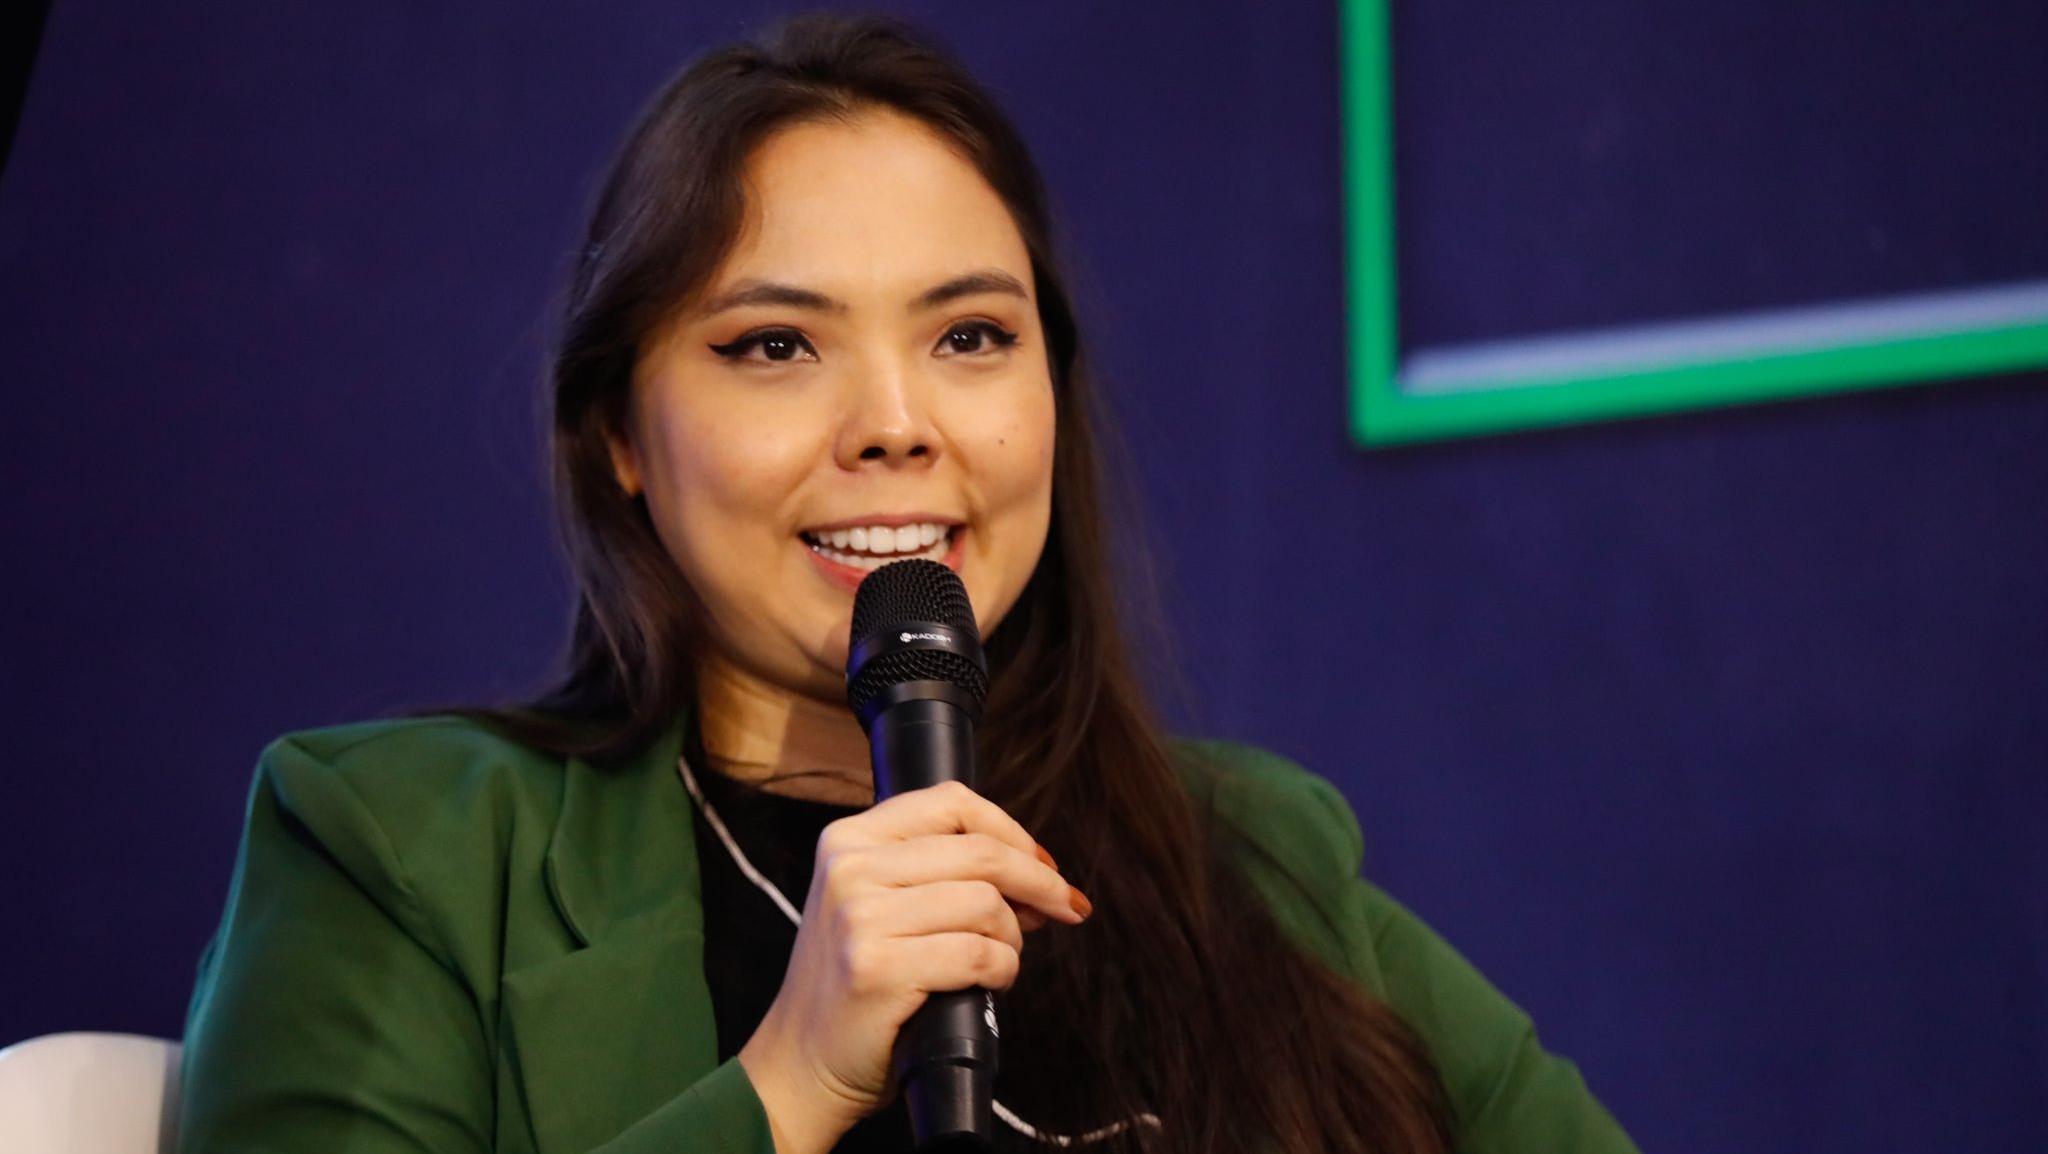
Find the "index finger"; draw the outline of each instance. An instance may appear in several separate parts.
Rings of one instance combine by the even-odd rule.
[[[982,833],[997,839],[1027,855],[1035,855],[1039,844],[1022,826],[996,805],[959,781],[949,781],[925,788],[901,793],[877,804],[856,819],[864,835],[876,842],[907,840],[914,837],[963,833]]]

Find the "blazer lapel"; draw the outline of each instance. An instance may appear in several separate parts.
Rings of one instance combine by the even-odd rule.
[[[683,735],[678,729],[629,763],[603,769],[572,758],[565,766],[561,809],[543,867],[549,895],[579,949],[503,976],[503,991],[509,1046],[525,1093],[536,1142],[542,1152],[583,1151],[606,1142],[711,1071],[717,1065],[715,1024],[704,974],[700,882],[690,802],[674,770]]]

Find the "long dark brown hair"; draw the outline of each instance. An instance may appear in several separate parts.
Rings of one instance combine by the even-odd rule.
[[[1442,1086],[1422,1043],[1392,1012],[1288,941],[1231,862],[1248,848],[1212,818],[1151,716],[1121,633],[1112,589],[1090,391],[1071,302],[1052,257],[1047,204],[1033,163],[1006,117],[957,62],[900,24],[870,18],[808,17],[788,23],[766,41],[721,49],[699,59],[662,91],[637,125],[601,192],[569,290],[553,372],[553,462],[568,549],[580,591],[566,676],[538,702],[489,716],[530,745],[601,759],[628,756],[670,729],[694,703],[693,661],[704,636],[701,606],[654,533],[641,502],[622,491],[611,469],[607,437],[622,426],[635,350],[661,320],[710,281],[744,223],[746,160],[772,132],[792,124],[887,109],[921,120],[973,164],[1007,206],[1029,251],[1057,402],[1052,524],[1041,559],[1018,603],[987,641],[994,679],[979,735],[985,791],[1053,851],[1100,911],[1080,929],[1034,936],[1022,978],[1006,997],[1003,1096],[1033,1123],[1075,1134],[1149,1109],[1164,1125],[1131,1129],[1097,1148],[1200,1152],[1444,1151],[1449,1146]]]

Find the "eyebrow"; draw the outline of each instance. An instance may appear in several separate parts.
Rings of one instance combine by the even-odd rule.
[[[709,316],[745,306],[774,305],[819,312],[845,313],[848,306],[820,292],[785,283],[755,280],[746,280],[703,305],[700,315]],[[1006,295],[1028,300],[1028,292],[1017,278],[1006,272],[993,268],[978,270],[955,277],[921,294],[913,303],[912,310],[927,310],[970,296],[990,293]]]
[[[710,316],[737,308],[756,305],[777,305],[821,312],[844,312],[846,306],[821,293],[788,284],[755,280],[746,280],[707,303],[701,311],[703,316]]]
[[[1009,273],[994,269],[983,269],[956,277],[928,291],[918,298],[915,305],[918,310],[934,308],[964,297],[989,293],[1007,295],[1027,300],[1029,295],[1023,284]]]

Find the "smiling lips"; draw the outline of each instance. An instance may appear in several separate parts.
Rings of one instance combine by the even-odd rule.
[[[943,561],[953,548],[955,525],[928,521],[893,526],[879,525],[802,532],[801,536],[814,553],[828,561],[860,571],[869,571],[893,561],[915,558]]]

